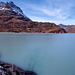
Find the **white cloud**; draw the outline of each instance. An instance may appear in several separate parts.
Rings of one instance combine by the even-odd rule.
[[[37,14],[38,12],[42,13],[41,16],[43,14],[49,16],[51,16],[58,19],[64,19],[68,18],[69,15],[68,12],[64,12],[67,11],[62,8],[53,8],[55,9],[44,7],[46,6],[42,7],[44,6],[40,7],[35,5],[30,4],[26,4],[26,6],[34,10],[34,11],[38,11]],[[51,7],[52,7],[52,6],[51,5]],[[36,14],[36,16],[37,16],[37,15]]]
[[[51,11],[48,9],[41,9],[41,11],[42,11],[47,15],[52,16],[59,19],[66,19],[69,15],[65,13],[64,13],[62,9],[56,9]]]
[[[55,22],[57,25],[58,23],[63,23],[63,24],[74,24],[75,20],[72,19],[71,21],[69,17],[72,15],[70,12],[71,12],[72,7],[74,6],[74,2],[73,2],[74,0],[70,0],[68,1],[68,0],[45,0],[46,1],[46,4],[48,4],[48,5],[46,5],[46,6],[44,5],[44,6],[39,6],[37,4],[26,4],[27,7],[31,8],[31,10],[33,10],[33,13],[34,11],[38,11],[35,14],[37,13],[40,13],[40,15],[43,15],[43,17],[38,17],[37,15],[34,16],[33,14],[32,17],[30,17],[31,19],[35,21],[42,21],[42,22]],[[45,14],[46,18],[44,17]],[[47,16],[49,16],[48,19]],[[50,17],[50,18],[49,18]],[[46,19],[47,18],[47,19]]]
[[[43,22],[48,22],[57,24],[57,25],[61,23],[63,24],[70,25],[74,25],[75,23],[75,19],[71,19],[70,21],[70,19],[64,20],[52,20],[46,19],[42,17],[41,17],[29,16],[32,17],[33,22],[34,21]]]

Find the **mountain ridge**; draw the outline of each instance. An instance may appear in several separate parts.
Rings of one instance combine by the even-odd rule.
[[[16,6],[13,2],[9,2],[3,3],[5,2],[0,2],[0,32],[20,32],[35,33],[66,33],[66,31],[62,28],[53,23],[49,23],[37,22],[32,21],[32,20],[25,16],[24,15],[23,11],[19,8],[21,7]]]
[[[29,19],[30,22],[31,20],[25,15],[24,15],[23,11],[11,1],[7,2],[6,3],[4,2],[0,2],[0,10],[3,10],[1,11],[6,10],[10,11],[10,10],[15,12],[23,16],[24,17]]]
[[[66,30],[67,33],[75,33],[75,25],[69,25],[59,24],[60,27]]]

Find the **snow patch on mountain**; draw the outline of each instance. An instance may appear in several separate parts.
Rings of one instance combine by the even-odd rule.
[[[0,10],[11,10],[17,13],[22,15],[27,18],[26,14],[25,16],[22,10],[11,1],[10,2],[4,3],[5,2],[0,2]]]

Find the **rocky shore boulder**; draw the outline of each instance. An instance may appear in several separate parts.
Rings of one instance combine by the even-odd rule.
[[[13,65],[0,61],[0,75],[37,75],[37,74],[31,71],[25,71],[18,67],[14,65]]]

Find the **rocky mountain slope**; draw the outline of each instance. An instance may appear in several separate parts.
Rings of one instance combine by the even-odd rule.
[[[22,10],[12,2],[6,2],[8,3],[0,2],[0,32],[26,32],[30,33],[34,32],[35,34],[35,32],[40,33],[66,33],[66,31],[62,28],[56,25],[57,24],[49,23],[35,22],[34,22],[26,16],[24,14]]]
[[[11,2],[3,3],[5,2],[0,2],[0,18],[1,16],[3,20],[3,18],[7,18],[7,19],[12,17],[13,18],[20,19],[26,21],[31,21],[28,17],[24,15],[22,10],[12,2],[10,1]]]
[[[75,33],[75,24],[74,26],[68,28],[65,30],[69,33]]]
[[[75,25],[67,25],[59,24],[60,27],[66,30],[67,33],[75,33]]]
[[[59,24],[60,27],[64,29],[70,28],[71,27],[75,25],[69,25]]]

